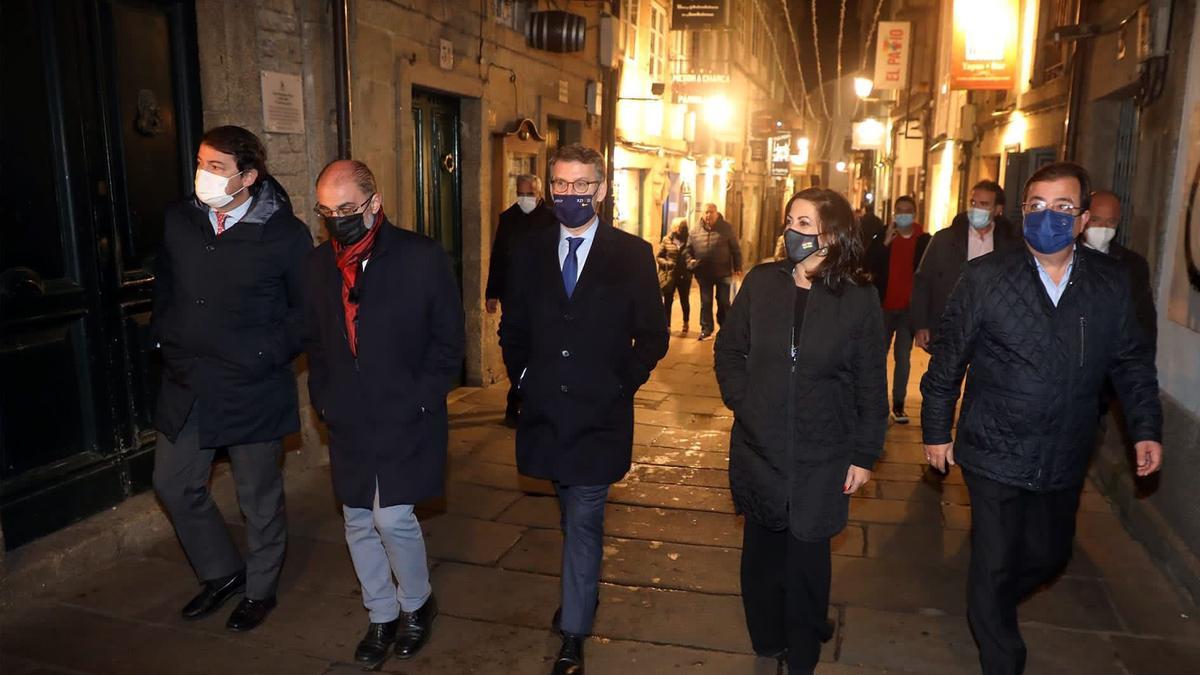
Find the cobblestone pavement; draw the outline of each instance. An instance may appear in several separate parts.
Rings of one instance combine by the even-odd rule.
[[[586,646],[589,674],[685,673],[741,675],[776,671],[752,656],[737,592],[741,522],[733,512],[726,473],[729,412],[722,405],[711,369],[711,342],[701,342],[675,336],[670,353],[636,397],[635,468],[611,491],[597,634]],[[352,673],[351,652],[367,624],[325,467],[289,473],[287,480],[291,539],[276,611],[263,626],[249,634],[230,634],[222,627],[228,610],[192,624],[179,619],[178,610],[195,591],[194,578],[175,540],[166,535],[143,556],[128,558],[14,606],[0,620],[0,670],[7,674]],[[421,509],[441,612],[431,644],[412,662],[387,661],[382,672],[439,675],[452,673],[547,674],[558,643],[547,627],[557,602],[560,539],[557,508],[548,484],[521,478],[514,467],[513,432],[500,425],[505,388],[458,391],[452,407],[450,480],[446,500]],[[975,650],[963,614],[970,508],[960,474],[932,478],[921,461],[917,382],[927,362],[915,353],[908,408],[914,424],[890,427],[884,457],[864,494],[852,500],[851,525],[835,540],[833,598],[837,637],[825,648],[819,674],[976,673]],[[1023,629],[1030,647],[1029,673],[1167,674],[1200,672],[1200,627],[1189,609],[1122,526],[1102,496],[1089,486],[1082,501],[1075,555],[1064,577],[1021,607]],[[228,475],[213,481],[224,512],[234,524],[239,520]]]

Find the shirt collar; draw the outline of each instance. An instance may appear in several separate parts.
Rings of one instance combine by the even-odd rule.
[[[240,221],[246,214],[249,210],[255,198],[250,196],[244,203],[232,210],[226,213],[226,223],[225,227],[227,228]],[[215,219],[216,210],[210,209],[210,213],[212,213]]]
[[[1063,278],[1064,282],[1070,275],[1077,257],[1077,245],[1072,244],[1072,255]],[[1048,277],[1048,273],[1043,266],[1037,256],[1031,254],[1031,256],[1039,273]]]
[[[560,224],[560,243],[564,241],[568,238],[574,236],[582,237],[589,246],[594,237],[598,228],[599,218],[595,216],[586,230],[582,233],[578,235],[571,235],[568,231],[565,225]]]

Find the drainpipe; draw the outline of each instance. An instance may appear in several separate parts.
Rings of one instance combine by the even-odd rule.
[[[603,81],[601,127],[601,138],[602,152],[607,158],[605,179],[608,187],[608,194],[602,205],[601,220],[613,224],[613,218],[615,202],[614,188],[615,174],[616,118],[623,57],[616,68],[603,66]],[[621,2],[611,2],[609,10],[614,19],[614,24],[620,26]]]
[[[1071,50],[1071,67],[1063,135],[1063,142],[1061,148],[1063,161],[1074,161],[1076,155],[1079,117],[1081,113],[1082,91],[1084,76],[1084,61],[1090,50],[1090,40],[1082,40],[1073,42]],[[1075,25],[1081,25],[1083,18],[1083,7],[1085,3],[1081,1],[1076,6]]]
[[[333,23],[335,82],[335,101],[337,132],[337,158],[342,159],[351,159],[351,96],[350,91],[349,14],[348,0],[332,0]]]

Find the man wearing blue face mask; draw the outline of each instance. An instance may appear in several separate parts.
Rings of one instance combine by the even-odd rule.
[[[999,184],[990,180],[981,180],[972,188],[968,210],[955,216],[950,227],[934,234],[927,251],[918,268],[914,282],[911,309],[915,345],[928,351],[935,334],[939,319],[962,269],[966,262],[995,251],[1001,252],[1022,249],[1021,239],[1003,215],[1005,192]]]
[[[908,424],[909,420],[904,409],[910,369],[910,356],[913,343],[913,334],[910,316],[910,304],[915,270],[922,258],[931,238],[915,220],[916,204],[912,196],[904,195],[895,200],[893,224],[885,232],[875,235],[866,250],[866,267],[870,272],[878,292],[884,313],[884,351],[894,344],[894,365],[892,395],[892,421],[898,424]]]
[[[1162,414],[1153,351],[1138,323],[1129,278],[1121,262],[1074,242],[1089,220],[1089,177],[1081,166],[1063,162],[1040,167],[1025,184],[1022,209],[1025,250],[984,256],[967,264],[943,314],[928,371],[922,381],[922,427],[927,461],[938,470],[961,465],[972,505],[971,556],[968,579],[967,617],[979,649],[983,675],[1015,675],[1023,672],[1027,653],[1018,628],[1017,604],[1061,572],[1070,556],[1080,493],[1095,444],[1097,407],[1106,379],[1110,379],[1122,403],[1129,435],[1135,443],[1137,476],[1147,476],[1161,468]],[[954,410],[963,377],[969,371],[953,444]]]
[[[563,536],[561,605],[552,622],[563,640],[553,668],[554,675],[584,675],[583,642],[590,632],[597,607],[605,505],[609,486],[623,478],[631,466],[634,394],[667,351],[669,341],[653,250],[646,241],[601,222],[596,211],[608,192],[604,160],[596,150],[577,144],[561,146],[550,163],[553,209],[560,226],[532,233],[514,258],[509,274],[499,334],[507,371],[518,374],[522,403],[516,438],[516,461],[521,474],[552,481],[559,501]]]

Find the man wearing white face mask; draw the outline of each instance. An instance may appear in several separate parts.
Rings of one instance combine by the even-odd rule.
[[[1153,295],[1151,288],[1148,264],[1144,257],[1122,245],[1114,239],[1121,221],[1121,204],[1117,195],[1109,191],[1097,191],[1092,194],[1091,217],[1081,238],[1084,245],[1122,261],[1129,274],[1137,318],[1152,347],[1156,345],[1157,321]]]
[[[300,264],[313,245],[308,228],[294,216],[286,191],[266,173],[266,152],[258,138],[243,128],[225,125],[211,130],[202,137],[196,160],[195,197],[167,209],[162,247],[157,262],[151,333],[161,348],[162,376],[154,424],[158,432],[153,479],[155,489],[172,520],[181,544],[204,588],[181,610],[185,619],[199,619],[215,611],[234,594],[246,594],[225,624],[232,631],[247,631],[259,625],[273,608],[287,538],[280,464],[283,437],[299,429],[296,380],[290,364],[299,351],[303,325]],[[214,453],[224,447],[230,457],[240,506],[246,521],[248,556],[243,560],[208,489]]]
[[[501,213],[494,237],[485,296],[487,313],[494,315],[504,301],[506,279],[509,273],[509,264],[514,253],[530,233],[545,228],[557,227],[557,221],[552,211],[543,201],[543,185],[541,177],[531,174],[521,174],[516,179],[517,201]],[[520,378],[520,373],[509,372],[510,383],[505,420],[505,425],[516,428],[520,407],[519,392],[516,384]]]

